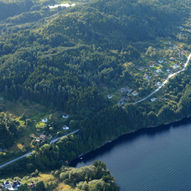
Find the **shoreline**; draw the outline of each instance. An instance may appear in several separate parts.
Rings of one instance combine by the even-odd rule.
[[[187,115],[187,116],[181,119],[176,119],[171,122],[164,122],[161,124],[154,126],[150,126],[138,129],[133,130],[129,132],[123,134],[117,137],[112,140],[106,141],[103,145],[99,146],[95,149],[84,154],[83,153],[78,156],[79,157],[73,160],[69,163],[69,166],[75,166],[81,161],[85,158],[86,158],[93,153],[94,153],[100,150],[110,144],[113,144],[124,137],[131,136],[135,136],[140,133],[146,131],[155,129],[156,132],[158,128],[159,129],[163,128],[166,126],[167,129],[171,127],[169,126],[176,125],[184,121],[191,119],[191,115]],[[142,102],[146,100],[152,96],[156,93],[169,82],[170,79],[173,78],[180,73],[181,73],[187,69],[187,65],[188,66],[191,59],[191,53],[187,56],[187,60],[184,64],[184,66],[181,70],[169,75],[168,76],[161,86],[160,86],[155,90],[149,94],[149,95],[144,98],[141,99],[134,103],[135,104],[141,103]]]
[[[120,142],[126,141],[130,140],[135,139],[141,135],[146,134],[155,134],[167,131],[172,128],[175,128],[182,124],[191,124],[191,115],[187,116],[182,119],[171,122],[164,123],[160,125],[156,126],[152,126],[138,129],[121,135],[117,137],[113,140],[105,142],[105,143],[97,148],[79,156],[75,159],[70,162],[69,165],[71,167],[75,167],[76,169],[77,164],[84,161],[84,162],[88,161],[89,158],[92,158],[107,149],[111,149],[112,147]]]

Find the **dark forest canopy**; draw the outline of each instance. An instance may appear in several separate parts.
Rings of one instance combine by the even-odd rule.
[[[177,27],[187,15],[180,8],[170,4],[151,1],[125,1],[121,0],[115,1],[100,1],[94,1],[84,6],[80,6],[60,14],[46,23],[34,29],[27,29],[3,34],[0,39],[0,84],[1,90],[8,96],[15,98],[22,97],[40,102],[44,104],[48,103],[58,107],[61,106],[73,111],[80,108],[83,104],[83,108],[89,107],[94,109],[105,101],[99,90],[100,86],[104,86],[108,87],[112,86],[116,87],[125,80],[122,76],[122,64],[127,61],[131,61],[139,58],[140,50],[135,46],[130,44],[140,41],[149,41],[154,40],[158,37],[163,37],[173,35]],[[116,49],[119,52],[123,51],[123,54],[114,54],[109,50]],[[129,76],[130,83],[134,79]]]

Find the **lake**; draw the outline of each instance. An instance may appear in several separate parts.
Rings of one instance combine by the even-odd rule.
[[[76,167],[92,164],[96,160],[100,160],[106,163],[107,167],[115,178],[116,181],[119,186],[121,191],[191,191],[191,119],[188,119],[181,122],[168,126],[163,126],[151,129],[145,129],[130,135],[124,136],[94,152],[88,154],[83,161],[77,163]]]

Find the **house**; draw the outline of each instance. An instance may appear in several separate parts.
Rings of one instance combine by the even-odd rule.
[[[158,98],[151,98],[151,102],[155,102],[157,99]]]
[[[139,67],[138,70],[143,71],[144,71],[144,67]]]
[[[69,115],[68,114],[64,114],[63,113],[62,118],[67,119],[69,118]]]
[[[107,95],[108,100],[109,99],[112,99],[113,96],[111,95]]]
[[[44,123],[47,123],[48,121],[48,119],[47,118],[43,118],[41,121]]]
[[[38,138],[37,137],[35,141],[38,143],[40,142],[40,139]]]
[[[157,84],[157,86],[161,86],[161,82],[157,82],[156,86]]]
[[[129,87],[123,87],[125,88],[121,88],[120,91],[121,93],[125,93],[129,91]]]
[[[12,185],[12,189],[8,189],[11,190],[18,190],[18,189],[21,185],[20,181],[14,181]]]
[[[180,67],[176,64],[172,66],[174,67],[173,68],[174,70],[179,68]]]
[[[40,136],[40,140],[44,141],[45,139],[46,141],[46,135],[42,134]]]
[[[138,92],[136,90],[132,92],[133,97],[134,96],[137,96],[138,94]]]
[[[161,69],[157,69],[155,72],[159,74],[160,73],[163,71]]]
[[[61,128],[63,128],[63,130],[69,130],[69,127],[65,125]]]
[[[172,72],[170,71],[172,70],[168,69],[165,71],[169,74]]]
[[[5,182],[0,184],[0,191],[1,189],[6,190],[13,190],[11,191],[15,190],[19,190],[18,189],[21,185],[20,181],[15,181],[12,183],[11,184],[8,180],[6,181]]]
[[[164,62],[163,58],[162,60],[161,58],[158,62],[161,64]]]
[[[170,57],[171,62],[172,61],[175,61],[175,58],[174,57]]]
[[[5,181],[3,182],[5,183],[2,183],[0,188],[7,190],[9,190],[11,187],[11,185],[9,181],[7,180]]]
[[[10,187],[10,184],[8,180],[7,179],[4,183],[5,187],[8,187],[6,188]]]
[[[166,70],[169,75],[171,72],[171,71],[172,70],[168,69]]]

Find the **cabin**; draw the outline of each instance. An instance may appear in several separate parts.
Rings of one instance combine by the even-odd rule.
[[[69,118],[69,115],[68,114],[64,114],[63,113],[62,118],[67,119]]]
[[[157,69],[155,72],[159,74],[160,73],[163,71],[161,69]]]
[[[38,138],[37,137],[35,141],[38,143],[40,142],[40,139]]]
[[[156,86],[157,84],[157,86],[161,86],[161,82],[157,82]]]
[[[144,71],[144,67],[139,67],[138,70],[143,71]]]
[[[46,141],[46,135],[42,134],[40,136],[40,140],[44,141],[45,139]]]
[[[151,98],[151,102],[155,102],[157,99],[158,98]]]
[[[123,88],[121,88],[120,91],[121,93],[125,93],[129,91],[129,88],[127,87]]]
[[[166,70],[169,75],[171,72],[171,71],[172,70],[168,69]]]
[[[174,57],[170,57],[171,62],[172,61],[175,61],[175,58]]]
[[[111,95],[107,95],[108,100],[109,99],[112,99],[113,96]]]
[[[138,94],[138,92],[136,90],[132,92],[133,97],[134,96],[137,96]]]
[[[173,66],[174,71],[175,70],[179,68],[180,67],[176,64],[174,65]]]
[[[61,128],[64,130],[69,130],[69,127],[66,125],[65,125]]]
[[[47,123],[48,121],[48,119],[47,118],[43,118],[41,121],[44,123]]]
[[[161,64],[164,62],[163,58],[162,60],[161,58],[158,62]]]
[[[12,190],[10,191],[18,190],[18,189],[21,185],[20,181],[17,181],[19,180],[12,182],[14,183],[10,183],[7,179],[5,182],[0,184],[0,189],[5,190]]]

